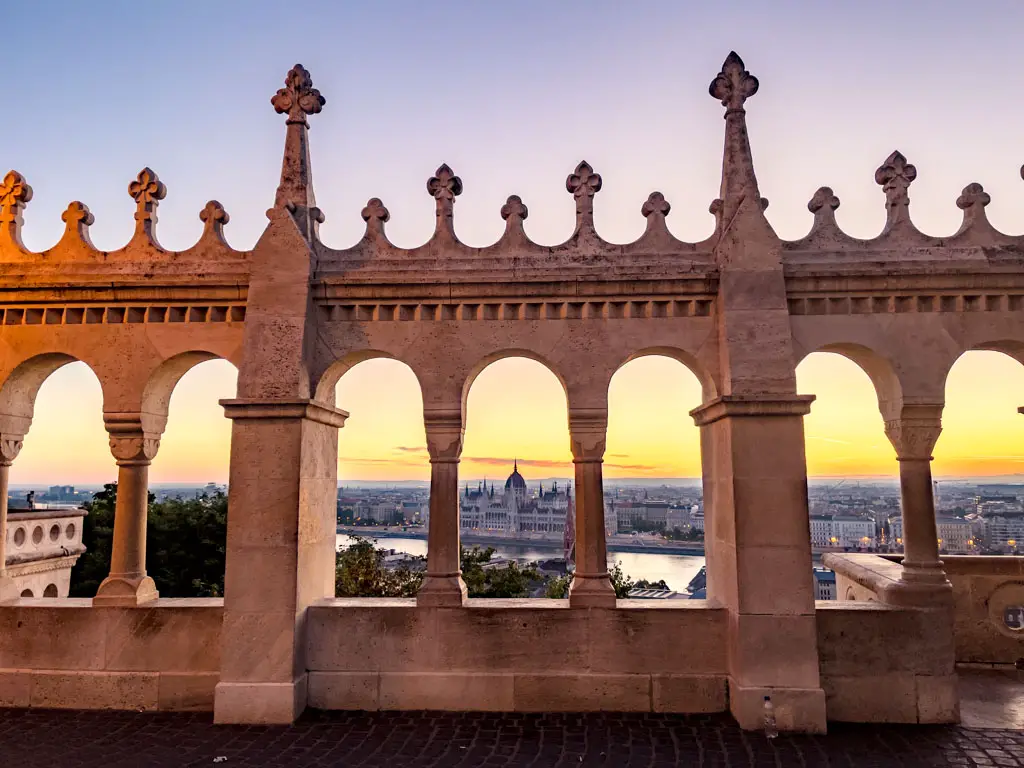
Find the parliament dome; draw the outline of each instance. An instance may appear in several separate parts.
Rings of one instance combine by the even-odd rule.
[[[517,459],[514,463],[514,467],[513,471],[506,480],[505,487],[506,490],[520,491],[525,492],[527,488],[526,482],[522,475],[518,472]]]

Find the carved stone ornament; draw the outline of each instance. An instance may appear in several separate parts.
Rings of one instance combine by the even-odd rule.
[[[0,465],[6,466],[10,466],[19,454],[23,444],[23,436],[2,435],[0,438]]]
[[[746,99],[756,94],[759,87],[759,80],[747,71],[741,58],[734,52],[730,52],[724,63],[721,71],[709,85],[709,94],[720,101],[727,109],[726,115],[734,111],[742,111]]]
[[[91,226],[95,221],[94,216],[86,205],[79,201],[73,201],[68,206],[66,210],[62,213],[61,218],[67,225],[69,229],[80,225],[87,226]]]
[[[587,161],[581,161],[573,173],[568,176],[566,182],[566,188],[578,201],[582,198],[591,198],[602,189],[602,177],[594,171]]]
[[[507,221],[511,219],[525,220],[528,216],[528,208],[522,201],[518,195],[512,195],[507,198],[506,203],[501,207],[500,212],[502,219]]]
[[[916,167],[908,163],[906,158],[898,151],[894,151],[876,171],[875,176],[876,183],[882,186],[887,202],[887,208],[892,208],[909,205],[909,197],[908,190],[910,185],[916,178],[917,173]]]
[[[4,215],[9,218],[13,219],[14,215],[18,214],[32,198],[33,194],[32,188],[18,171],[10,170],[0,182],[0,206]]]
[[[653,214],[664,217],[668,215],[671,209],[671,205],[664,197],[662,193],[655,191],[649,195],[647,201],[642,205],[641,212],[645,218],[649,217]]]
[[[458,462],[463,446],[464,427],[460,410],[451,412],[427,412],[424,417],[427,447],[431,463],[451,463]]]
[[[991,196],[986,192],[981,184],[977,183],[972,183],[964,187],[961,194],[956,201],[957,208],[964,210],[977,206],[984,207],[989,205],[991,201]]]
[[[605,451],[607,430],[607,411],[596,409],[592,411],[572,411],[569,415],[570,446],[573,457],[575,463],[601,462]]]
[[[296,64],[288,73],[284,81],[285,87],[278,90],[276,94],[271,98],[271,103],[277,113],[288,113],[287,123],[296,123],[307,124],[306,115],[320,113],[327,100],[314,88],[310,74],[301,64]]]
[[[816,214],[820,211],[835,211],[840,205],[840,200],[834,193],[830,187],[823,186],[816,191],[807,205],[809,211]]]
[[[906,415],[900,418],[885,421],[885,433],[895,449],[898,460],[931,460],[934,447],[941,433],[941,417],[934,415]]]
[[[362,210],[361,215],[364,221],[368,222],[375,221],[384,223],[390,220],[390,214],[388,210],[380,199],[375,197],[370,199]]]
[[[209,227],[227,224],[230,220],[229,215],[219,201],[215,200],[211,200],[204,206],[199,215],[200,220]]]
[[[139,173],[136,180],[130,183],[128,189],[130,195],[136,201],[137,209],[135,216],[136,220],[140,222],[151,220],[154,216],[158,202],[166,197],[166,187],[160,180],[156,173],[146,166]]]
[[[135,436],[111,436],[109,440],[110,450],[118,465],[125,466],[149,464],[158,452],[160,441],[159,437]]]
[[[442,164],[427,182],[427,190],[429,194],[439,201],[451,201],[463,191],[462,181],[446,164]]]

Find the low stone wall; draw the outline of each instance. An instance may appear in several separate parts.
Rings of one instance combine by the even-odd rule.
[[[323,709],[390,710],[594,711],[716,712],[726,710],[726,613],[701,601],[620,601],[616,609],[569,609],[566,600],[474,600],[462,608],[417,608],[413,600],[336,599],[323,601],[308,609],[308,705]]]
[[[878,602],[818,601],[816,614],[821,682],[826,694],[827,715],[830,720],[856,722],[923,723],[959,722],[959,709],[952,641],[948,631],[937,630],[949,617],[940,609],[918,609],[886,605]]]
[[[93,608],[89,599],[22,599],[0,606],[0,707],[14,707],[161,710],[211,710],[220,661],[220,630],[224,603],[218,599],[161,599],[141,608]]]
[[[943,560],[948,577],[953,586],[954,612],[954,634],[957,662],[997,665],[1012,665],[1024,657],[1024,629],[1013,629],[1006,622],[1006,610],[1013,611],[1016,624],[1024,619],[1019,613],[1024,610],[1024,557],[994,556],[944,556]]]

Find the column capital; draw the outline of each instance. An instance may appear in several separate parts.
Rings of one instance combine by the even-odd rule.
[[[746,394],[742,395],[722,395],[689,412],[697,426],[704,426],[728,417],[758,417],[803,416],[810,412],[811,403],[815,400],[815,395],[761,395]]]
[[[606,408],[570,408],[568,415],[568,423],[570,435],[570,446],[573,457],[574,463],[601,462],[605,451],[607,430],[608,412]]]
[[[219,404],[224,408],[226,417],[233,420],[286,419],[305,419],[339,428],[343,427],[349,415],[346,411],[316,400],[307,398],[273,399],[251,398],[220,399]]]
[[[915,460],[928,461],[932,460],[932,451],[941,433],[942,428],[941,417],[943,404],[915,404],[902,406],[899,416],[885,421],[885,433],[892,444],[900,461],[911,461]]]
[[[4,433],[0,433],[0,466],[10,466],[19,454],[23,444],[24,436],[19,434]]]
[[[464,426],[461,407],[452,409],[438,410],[424,410],[424,422],[428,452],[432,463],[458,463],[463,446]]]
[[[142,413],[112,413],[106,412],[104,416],[104,423],[109,436],[109,446],[118,466],[128,466],[149,465],[159,450],[161,432],[144,429]]]

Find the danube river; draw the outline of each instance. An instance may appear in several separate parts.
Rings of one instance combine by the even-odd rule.
[[[635,580],[645,579],[649,581],[664,580],[671,589],[682,592],[704,564],[704,557],[692,555],[649,553],[614,552],[609,554],[609,563],[620,563],[624,573]],[[496,552],[496,556],[521,561],[557,558],[562,556],[562,549],[556,546],[548,547],[532,545],[523,546],[509,545],[492,545]],[[374,539],[379,547],[418,556],[426,556],[427,543],[424,539],[392,537]],[[348,546],[353,539],[344,534],[337,534],[337,548]]]

